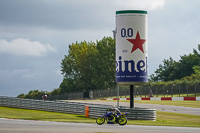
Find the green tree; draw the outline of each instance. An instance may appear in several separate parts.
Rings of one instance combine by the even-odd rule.
[[[160,64],[158,69],[156,69],[155,74],[151,75],[150,77],[152,81],[167,81],[176,79],[176,74],[178,63],[179,62],[174,61],[170,56],[170,59],[168,60],[165,59],[163,62],[163,65]]]
[[[64,76],[63,84],[62,82],[60,87],[61,88],[61,92],[70,92],[82,90],[86,90],[90,87],[89,86],[93,85],[93,80],[95,77],[96,76],[94,71],[95,67],[95,60],[96,54],[97,52],[95,43],[88,43],[84,41],[85,42],[78,43],[76,42],[75,44],[69,45],[69,52],[68,56],[64,56],[66,57],[62,60],[61,67],[62,67],[61,71]]]
[[[194,66],[200,66],[200,45],[198,45],[198,50],[194,49],[193,48],[193,53],[189,53],[191,54],[181,56],[181,59],[178,61],[174,61],[170,56],[170,59],[168,60],[165,59],[163,62],[164,63],[163,65],[159,65],[159,66],[158,70],[157,68],[154,75],[153,73],[150,77],[150,81],[170,81],[183,78],[184,77],[189,76],[195,73],[193,67]]]
[[[115,40],[110,37],[105,37],[101,40],[96,42],[97,43],[91,42],[85,42],[85,41],[80,43],[76,42],[71,45],[69,45],[69,54],[65,56],[61,63],[61,70],[64,77],[63,81],[60,85],[61,91],[61,93],[70,92],[86,91],[90,90],[103,89],[113,86],[115,84],[114,79],[115,81]]]
[[[115,81],[116,66],[115,65],[115,40],[110,37],[108,38],[104,38],[101,40],[97,42],[97,49],[98,51],[97,58],[96,62],[97,66],[96,68],[98,73],[98,76],[96,81],[98,86],[97,89],[103,89],[107,88],[112,87],[116,84]]]
[[[25,98],[25,94],[23,93],[21,94],[20,94],[16,97],[19,98]]]
[[[179,77],[176,79],[178,79],[182,78],[186,76],[191,76],[189,75],[194,74],[193,66],[198,65],[200,65],[199,62],[200,62],[200,58],[194,54],[191,54],[187,55],[181,56],[181,58],[179,62],[180,62],[178,73],[179,73]]]
[[[55,89],[49,94],[52,95],[59,95],[61,93],[61,89],[59,88]]]
[[[33,99],[41,99],[42,95],[46,92],[42,91],[36,90],[30,90],[28,94],[23,94],[23,93],[17,96],[19,98]],[[51,95],[49,94],[51,93],[47,92],[46,91],[47,95]]]
[[[193,68],[195,72],[195,73],[200,79],[200,66],[193,66]]]
[[[37,98],[43,96],[40,94],[42,93],[38,91],[40,90],[33,90],[29,91],[29,92],[26,96],[25,94],[25,98],[30,99],[32,99]]]

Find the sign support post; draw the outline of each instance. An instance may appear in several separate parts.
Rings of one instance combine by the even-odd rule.
[[[119,85],[117,85],[117,108],[119,108]]]
[[[134,108],[134,85],[130,85],[130,108]]]

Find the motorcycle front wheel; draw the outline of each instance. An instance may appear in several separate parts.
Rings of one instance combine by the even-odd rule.
[[[121,125],[125,125],[127,122],[127,118],[125,117],[121,117],[120,119],[119,117],[118,124]]]
[[[105,118],[101,117],[100,117],[96,119],[96,123],[99,125],[100,125],[104,124],[105,120]]]

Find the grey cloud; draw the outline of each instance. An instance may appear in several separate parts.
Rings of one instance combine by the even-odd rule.
[[[99,2],[89,1],[72,0],[72,1],[66,0],[68,1],[55,1],[51,2],[42,0],[33,0],[29,1],[25,0],[19,0],[15,1],[7,0],[5,1],[0,1],[0,24],[13,25],[33,26],[37,26],[53,28],[58,29],[56,28],[63,29],[83,29],[87,27],[88,28],[97,28],[103,25],[105,26],[109,24],[107,20],[105,22],[104,17],[104,16],[110,16],[114,14],[105,11],[109,9],[104,6],[100,7],[98,6]]]

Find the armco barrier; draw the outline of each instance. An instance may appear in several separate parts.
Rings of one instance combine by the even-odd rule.
[[[121,113],[122,112],[127,112],[128,114],[127,118],[133,120],[156,120],[156,109],[152,109],[140,108],[133,108],[135,109],[126,108],[122,106],[120,108]],[[103,107],[99,108],[98,106],[91,105],[89,109],[89,116],[95,118],[96,118],[103,115],[104,114],[105,114],[107,107]]]
[[[124,112],[128,112],[128,119],[141,120],[156,120],[156,109],[152,109],[140,108],[129,109],[123,108],[125,109],[121,108],[120,111]]]
[[[74,114],[78,114],[85,115],[85,106],[89,106],[89,117],[94,118],[96,118],[105,114],[106,110],[107,109],[113,107],[109,105],[95,104],[81,103],[75,102],[71,102],[51,101],[36,100],[28,99],[23,99],[7,97],[0,96],[0,106],[11,107],[17,108],[30,109],[47,111],[58,112]],[[156,110],[154,109],[136,108],[132,109],[121,106],[120,107],[120,111],[124,112],[128,112],[128,116],[127,117],[128,119],[139,120],[156,120]]]
[[[85,113],[84,108],[85,108],[85,104],[81,103],[73,102],[62,102],[56,101],[58,102],[52,101],[35,100],[29,99],[23,99],[7,97],[0,97],[0,106],[11,107],[27,109],[41,110],[45,111],[60,112],[64,113],[79,114],[83,114]]]

